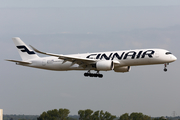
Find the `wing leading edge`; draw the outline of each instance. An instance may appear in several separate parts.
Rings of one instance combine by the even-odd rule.
[[[43,52],[39,50],[38,50],[32,46],[30,44],[30,46],[35,52],[47,55],[57,57],[60,59],[64,60],[62,64],[66,62],[67,61],[72,62],[72,64],[78,64],[82,66],[83,65],[81,64],[86,65],[92,64],[97,62],[98,60],[95,59],[83,58],[72,56],[64,55],[49,53]]]

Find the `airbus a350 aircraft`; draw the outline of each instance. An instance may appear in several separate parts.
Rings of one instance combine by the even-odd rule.
[[[127,50],[121,51],[99,52],[93,53],[77,54],[67,55],[48,53],[40,51],[35,48],[31,46],[34,51],[31,50],[19,37],[12,38],[22,59],[22,61],[14,60],[6,60],[9,61],[14,62],[18,65],[20,65],[37,68],[49,70],[59,71],[78,70],[85,70],[89,72],[84,73],[84,76],[88,77],[97,77],[101,78],[104,76],[98,72],[101,71],[108,71],[113,70],[116,72],[129,72],[131,67],[132,66],[145,65],[164,64],[164,71],[167,71],[167,65],[172,62],[176,61],[177,59],[172,53],[166,50],[162,49],[147,49]],[[39,57],[35,52],[47,55],[50,57]],[[92,73],[89,71],[93,70],[97,71],[96,73]]]

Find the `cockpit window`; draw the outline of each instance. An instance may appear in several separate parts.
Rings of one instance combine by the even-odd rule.
[[[170,52],[166,52],[166,55],[173,54]]]

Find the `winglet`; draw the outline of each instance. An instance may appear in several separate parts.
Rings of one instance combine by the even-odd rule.
[[[47,54],[44,52],[40,51],[34,47],[30,45],[29,45],[35,52],[43,54]]]
[[[30,45],[29,45],[35,52],[47,55],[58,57],[60,57],[59,54],[55,54],[43,52]]]

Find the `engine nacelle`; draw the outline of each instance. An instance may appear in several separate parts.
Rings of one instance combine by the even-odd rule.
[[[113,61],[107,60],[105,61],[98,61],[96,64],[96,69],[102,71],[106,71],[113,70],[114,66],[114,65]]]
[[[124,66],[122,67],[115,67],[114,70],[116,72],[129,72],[131,68],[130,66]]]

